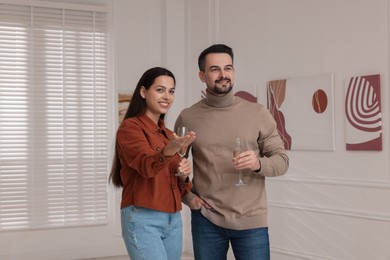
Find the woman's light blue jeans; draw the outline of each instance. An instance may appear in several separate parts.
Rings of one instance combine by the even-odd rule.
[[[121,213],[122,235],[129,255],[132,260],[180,260],[182,251],[182,221],[180,212],[174,213],[169,213],[157,211],[140,207],[130,206],[121,209]]]
[[[203,216],[199,210],[192,210],[191,213],[192,233],[195,258],[197,260],[226,260],[230,242],[236,260],[270,260],[270,250],[268,230],[268,227],[243,230],[236,230],[223,228],[216,225]]]

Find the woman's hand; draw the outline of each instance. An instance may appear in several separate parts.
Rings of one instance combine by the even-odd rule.
[[[195,132],[191,131],[186,135],[180,138],[176,133],[174,133],[169,137],[170,141],[164,148],[162,153],[166,156],[172,156],[176,154],[182,146],[183,147],[187,147],[195,140],[196,136]]]
[[[182,158],[181,163],[180,161],[178,168],[178,172],[181,174],[180,177],[183,181],[184,180],[192,173],[192,163],[188,160],[186,158]]]

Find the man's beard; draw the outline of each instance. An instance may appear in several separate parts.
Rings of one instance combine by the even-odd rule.
[[[233,89],[233,85],[234,85],[229,79],[229,82],[221,88],[216,85],[218,84],[216,84],[212,87],[208,89],[211,89],[211,92],[217,95],[223,95],[228,93]],[[228,88],[224,87],[228,84],[230,84],[230,86]],[[224,80],[226,80],[225,78]]]

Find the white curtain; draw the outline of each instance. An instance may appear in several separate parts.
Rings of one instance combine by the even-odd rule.
[[[73,9],[50,7],[0,3],[0,231],[102,224],[107,222],[108,124],[107,26],[107,13],[103,11],[87,10],[88,8]]]

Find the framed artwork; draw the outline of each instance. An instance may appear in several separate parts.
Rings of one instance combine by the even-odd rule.
[[[132,94],[123,94],[119,93],[118,96],[118,123],[120,124],[122,121],[126,113],[129,106],[131,100]]]
[[[357,150],[372,151],[382,151],[382,132],[381,109],[380,74],[375,75],[359,76],[351,77],[345,86],[345,105],[346,127],[346,150],[357,151]]]
[[[331,151],[335,149],[334,132],[334,115],[333,92],[333,74],[327,74],[325,75],[320,75],[283,79],[270,81],[267,85],[268,107],[277,124],[277,128],[287,150],[329,150]]]
[[[235,96],[241,97],[243,99],[248,100],[246,101],[257,103],[257,97],[246,91],[237,91],[235,94]]]

